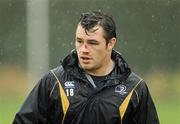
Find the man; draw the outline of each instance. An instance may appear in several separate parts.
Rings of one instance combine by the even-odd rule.
[[[37,84],[30,94],[19,112],[17,113],[13,123],[16,124],[80,124],[159,124],[157,113],[146,84],[141,78],[131,71],[124,59],[122,58],[121,54],[114,50],[113,51],[116,41],[116,29],[114,21],[111,17],[104,13],[95,11],[93,12],[83,13],[77,26],[75,43],[76,49],[71,52],[62,62],[61,65],[47,73]]]

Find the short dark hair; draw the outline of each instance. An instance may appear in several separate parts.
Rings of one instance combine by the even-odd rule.
[[[85,28],[86,35],[88,33],[86,32],[92,31],[90,30],[94,28],[94,27],[98,25],[102,27],[104,31],[105,35],[104,37],[106,40],[106,44],[108,44],[109,40],[114,37],[116,38],[116,28],[115,23],[112,17],[113,16],[107,15],[107,14],[100,11],[89,11],[91,12],[82,13],[80,18],[79,21],[79,25],[80,23],[82,27]],[[95,29],[94,31],[96,31]]]

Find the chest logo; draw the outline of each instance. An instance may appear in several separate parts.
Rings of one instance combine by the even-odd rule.
[[[127,94],[126,89],[127,89],[125,85],[119,85],[115,87],[115,92],[119,93],[119,94],[123,95]]]
[[[65,83],[65,87],[72,88],[74,87],[74,81],[66,81]]]
[[[74,90],[75,88],[74,81],[67,81],[64,83],[65,87],[66,95],[69,96],[74,96]]]

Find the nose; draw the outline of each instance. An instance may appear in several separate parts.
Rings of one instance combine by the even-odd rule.
[[[89,51],[88,45],[84,43],[85,44],[82,44],[80,48],[80,52],[88,53]]]

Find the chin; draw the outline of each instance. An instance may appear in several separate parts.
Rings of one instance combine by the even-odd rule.
[[[93,68],[88,65],[81,64],[81,68],[85,70],[91,70]]]
[[[89,66],[83,65],[80,67],[85,70],[89,70],[91,68],[87,67]]]

